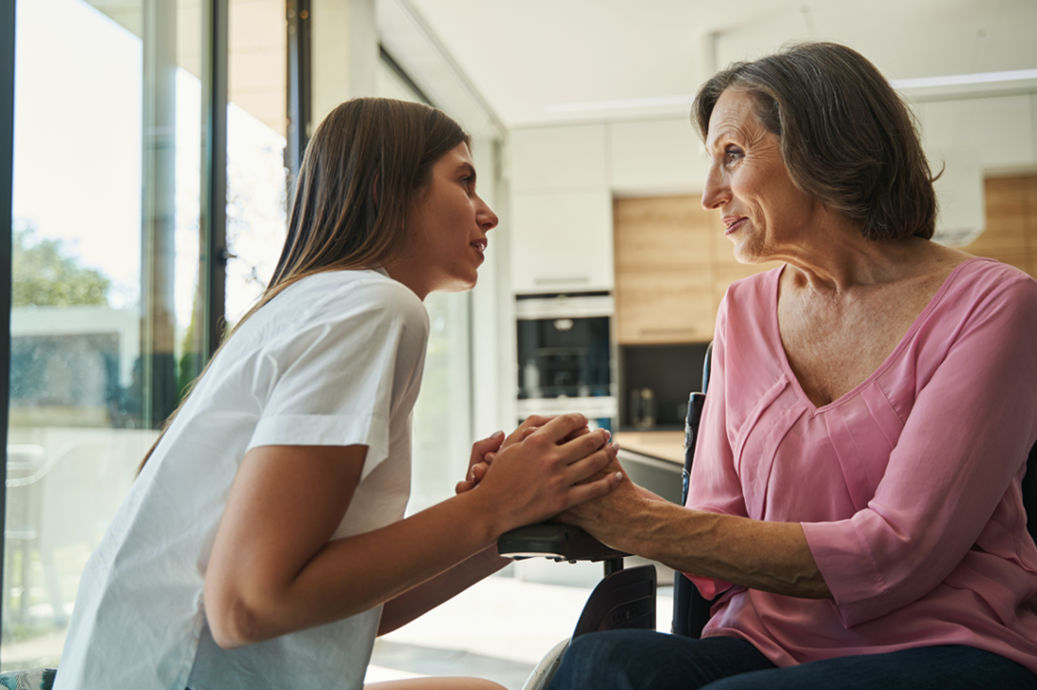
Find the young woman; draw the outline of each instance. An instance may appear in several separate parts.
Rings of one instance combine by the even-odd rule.
[[[84,573],[55,688],[156,688],[206,690],[273,688],[361,688],[375,636],[404,624],[506,564],[493,547],[497,536],[510,528],[538,520],[610,491],[620,479],[612,473],[593,479],[616,455],[604,431],[587,432],[581,415],[529,419],[506,439],[500,432],[473,445],[469,475],[452,498],[403,520],[409,490],[410,416],[421,378],[429,322],[421,300],[432,291],[471,289],[497,217],[475,192],[476,176],[465,133],[443,113],[421,105],[383,99],[358,99],[341,104],[318,126],[306,153],[291,210],[287,240],[270,285],[216,355],[151,452],[132,491]],[[419,687],[499,687],[481,680],[424,680]]]

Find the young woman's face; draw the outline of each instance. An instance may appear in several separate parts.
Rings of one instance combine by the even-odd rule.
[[[779,137],[768,130],[756,114],[756,101],[750,93],[735,89],[727,89],[719,97],[711,114],[706,140],[707,151],[712,160],[702,198],[703,207],[722,212],[725,235],[735,243],[735,256],[740,262],[751,263],[784,258],[810,241],[816,213],[822,206],[795,185],[783,160]]]
[[[455,291],[469,289],[477,282],[477,270],[483,261],[487,245],[487,233],[498,224],[498,218],[476,192],[476,173],[467,144],[462,143],[445,154],[433,164],[427,186],[419,191],[409,210],[406,230],[407,246],[398,259],[388,267],[391,275],[406,284],[422,298],[434,290]]]

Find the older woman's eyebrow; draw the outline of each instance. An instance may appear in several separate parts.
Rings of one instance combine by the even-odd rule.
[[[717,131],[714,135],[708,136],[704,144],[707,152],[717,152],[734,137],[740,136],[740,131],[733,127],[725,126]]]

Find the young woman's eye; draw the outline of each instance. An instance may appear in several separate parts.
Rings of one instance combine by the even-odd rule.
[[[465,189],[468,194],[472,194],[474,187],[474,178],[470,176],[464,176],[460,181],[462,185]]]

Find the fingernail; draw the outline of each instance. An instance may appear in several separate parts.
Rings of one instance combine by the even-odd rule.
[[[490,438],[493,439],[503,437],[506,433],[502,430],[498,430],[492,434]]]

